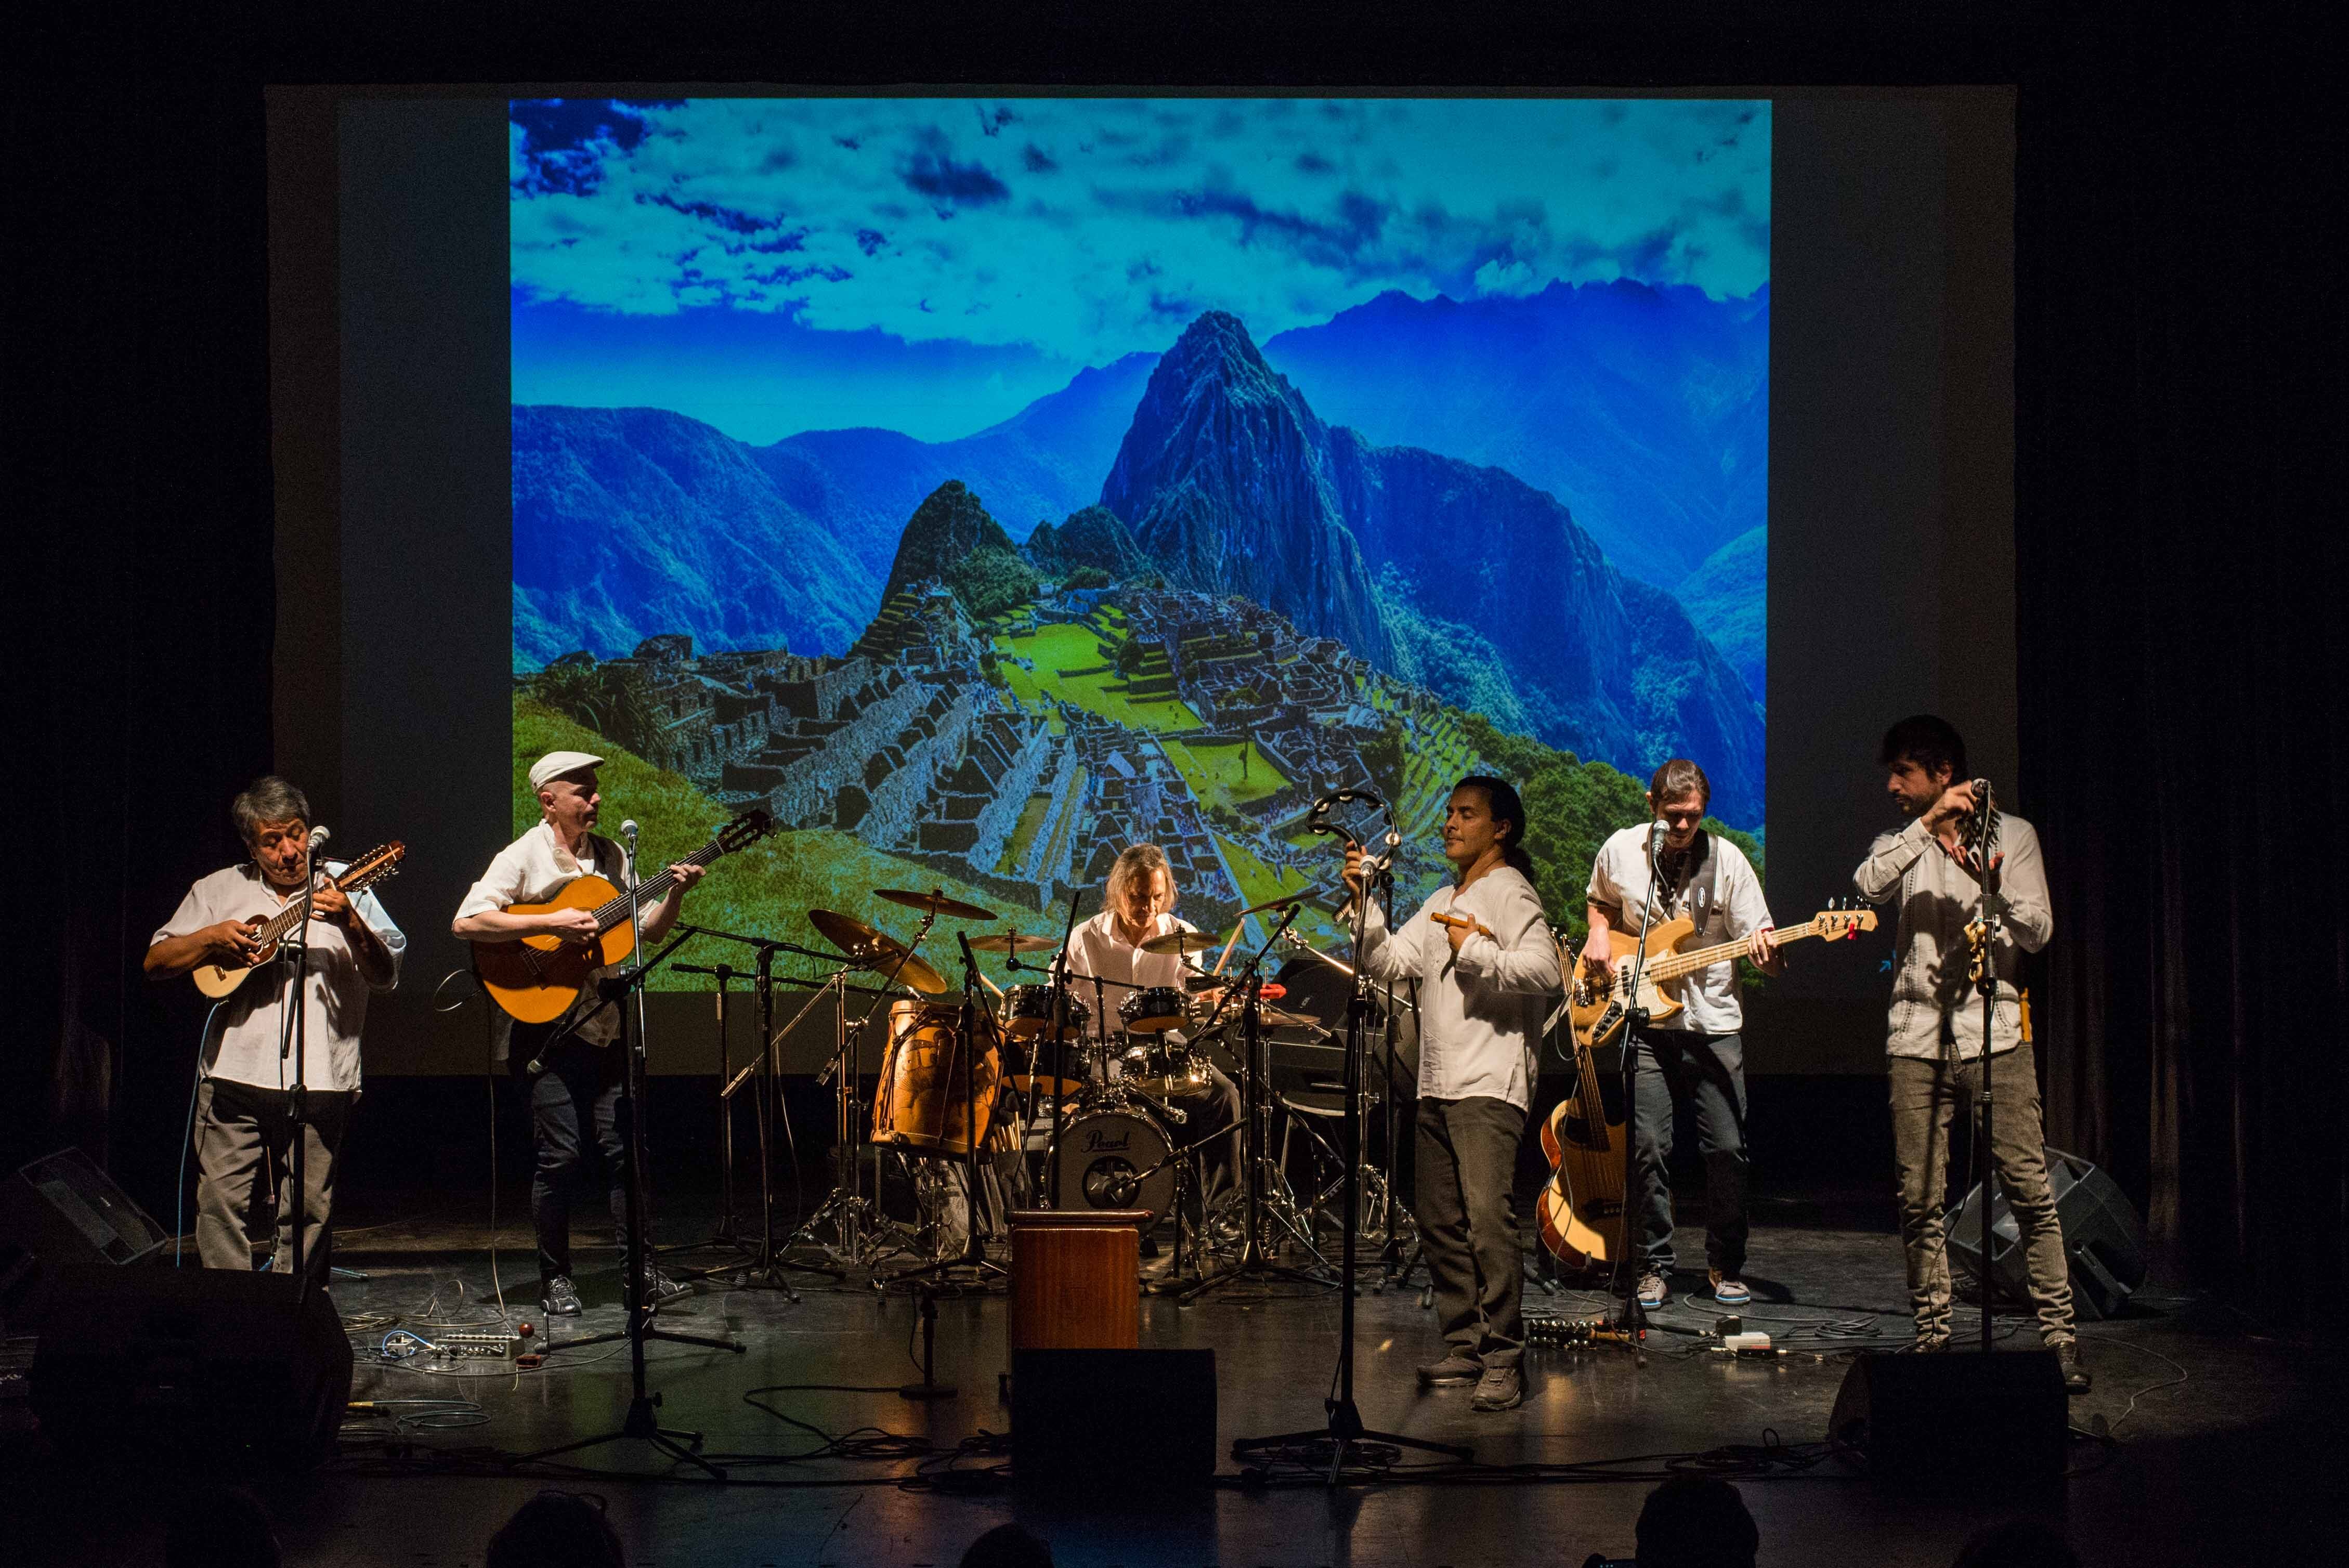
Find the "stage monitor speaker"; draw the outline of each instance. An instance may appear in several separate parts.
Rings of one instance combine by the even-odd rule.
[[[1010,1441],[1013,1481],[1026,1485],[1164,1491],[1210,1485],[1216,1463],[1215,1360],[1212,1349],[1032,1348],[1013,1351]]]
[[[350,1395],[354,1357],[336,1307],[325,1290],[304,1291],[290,1276],[232,1270],[143,1266],[88,1274],[60,1284],[50,1303],[31,1371],[31,1403],[44,1433],[63,1455],[120,1458],[198,1468],[305,1468],[332,1456]]]
[[[160,1250],[170,1238],[82,1151],[70,1148],[28,1164],[0,1185],[0,1322],[25,1327],[36,1326],[48,1298],[63,1281],[144,1261]]]
[[[1982,1352],[1955,1350],[1936,1354],[1867,1354],[1855,1359],[1839,1391],[1830,1420],[1829,1442],[1863,1458],[1870,1478],[1898,1485],[1929,1485],[1998,1479],[2024,1482],[2054,1482],[2064,1471],[2068,1429],[2067,1397],[2054,1351]]]
[[[2095,1321],[2117,1315],[2147,1275],[2141,1224],[2133,1207],[2106,1172],[2083,1159],[2049,1147],[2044,1153],[2063,1232],[2076,1316]],[[1992,1266],[1995,1293],[2013,1305],[2028,1304],[2028,1274],[2019,1230],[2002,1183],[1992,1216]],[[1979,1291],[1982,1188],[1972,1188],[1950,1225],[1949,1248],[1953,1265],[1974,1290]]]

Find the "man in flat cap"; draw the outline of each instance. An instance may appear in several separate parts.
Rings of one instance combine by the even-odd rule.
[[[493,1009],[497,1057],[528,1083],[535,1154],[533,1206],[542,1284],[541,1311],[550,1315],[576,1315],[582,1305],[571,1277],[569,1222],[574,1192],[586,1168],[585,1139],[590,1127],[603,1158],[616,1233],[625,1258],[626,1247],[626,1183],[632,1176],[617,1113],[625,1067],[616,1042],[621,1026],[618,1010],[609,1007],[579,1023],[598,1003],[590,985],[568,1013],[550,1025],[520,1024]],[[587,753],[559,749],[538,759],[528,774],[542,809],[542,821],[498,853],[464,899],[450,929],[459,939],[499,942],[547,934],[585,944],[598,939],[597,919],[590,910],[566,908],[538,914],[512,913],[512,905],[546,903],[574,879],[593,873],[624,889],[628,885],[626,853],[614,841],[593,831],[600,804],[596,770],[604,759]],[[677,864],[667,894],[642,910],[641,943],[659,943],[678,922],[683,895],[704,873],[699,865]],[[680,1288],[647,1265],[646,1299],[657,1300]]]

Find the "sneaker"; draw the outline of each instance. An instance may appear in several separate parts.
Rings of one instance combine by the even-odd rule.
[[[1918,1354],[1939,1354],[1949,1353],[1951,1346],[1950,1337],[1946,1334],[1930,1336],[1920,1334],[1915,1340],[1911,1347],[1912,1352]]]
[[[1512,1363],[1485,1367],[1471,1400],[1471,1408],[1475,1410],[1490,1412],[1508,1409],[1520,1405],[1523,1399],[1523,1383],[1519,1367]]]
[[[647,1267],[644,1276],[644,1300],[655,1304],[692,1292],[692,1285],[669,1277],[655,1267]]]
[[[1425,1387],[1463,1385],[1477,1381],[1485,1376],[1485,1368],[1476,1358],[1454,1351],[1436,1363],[1417,1367],[1419,1382]]]
[[[1752,1298],[1750,1291],[1738,1278],[1716,1269],[1709,1271],[1709,1277],[1714,1300],[1721,1305],[1733,1306],[1750,1305]]]
[[[1670,1287],[1664,1274],[1649,1269],[1640,1274],[1636,1288],[1638,1300],[1643,1309],[1655,1310],[1666,1305],[1670,1298]]]
[[[582,1303],[571,1279],[565,1275],[557,1275],[543,1282],[541,1305],[543,1315],[578,1316],[582,1312]]]
[[[2068,1339],[2053,1345],[2067,1397],[2086,1394],[2092,1389],[2093,1380],[2084,1363],[2077,1341]]]

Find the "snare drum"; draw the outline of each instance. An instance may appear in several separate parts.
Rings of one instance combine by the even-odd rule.
[[[976,1117],[979,1142],[985,1142],[1001,1070],[997,1051],[991,1041],[970,1065],[969,1104],[966,1106],[965,1061],[969,1047],[960,1031],[960,1009],[901,999],[889,1009],[890,1038],[874,1101],[873,1140],[926,1154],[965,1155],[972,1146],[970,1120]]]
[[[1187,996],[1176,987],[1150,987],[1131,992],[1119,1006],[1120,1017],[1126,1033],[1152,1035],[1184,1026]]]
[[[1099,1109],[1062,1121],[1055,1191],[1061,1211],[1147,1210],[1154,1225],[1172,1209],[1176,1181],[1172,1144],[1154,1117],[1137,1109]]]

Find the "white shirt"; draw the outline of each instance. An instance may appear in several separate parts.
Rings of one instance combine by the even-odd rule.
[[[1138,987],[1182,987],[1188,968],[1180,954],[1145,953],[1121,936],[1115,913],[1105,910],[1075,927],[1067,950],[1072,993],[1092,1011],[1088,1032],[1090,1038],[1102,1034],[1105,1009],[1111,1034],[1115,1035],[1120,1006]],[[1174,932],[1198,929],[1169,913],[1154,916],[1143,940]],[[1097,976],[1106,983],[1098,988],[1076,980],[1075,976]]]
[[[1854,877],[1857,890],[1872,903],[1898,899],[1897,961],[1889,1018],[1888,1055],[1916,1058],[1938,1058],[1953,1044],[1960,1059],[1977,1057],[1982,1048],[1982,999],[1970,980],[1971,951],[1962,932],[1979,911],[1980,883],[1937,845],[1920,818],[1899,831],[1878,835]],[[2012,1049],[2021,1040],[2017,985],[2022,952],[2038,953],[2052,936],[2053,918],[2039,841],[2029,821],[2003,811],[1999,815],[2000,891],[2008,904],[1994,957],[1993,1054]]]
[[[1691,949],[1744,940],[1774,923],[1752,865],[1734,844],[1709,832],[1702,835],[1703,857],[1659,905],[1652,918],[1657,926],[1682,914],[1691,917],[1696,928],[1685,946]],[[1645,824],[1610,834],[1596,857],[1587,893],[1591,903],[1619,909],[1609,949],[1619,964],[1629,964],[1637,947],[1651,887],[1646,850],[1651,830]],[[1682,1011],[1651,1024],[1651,1028],[1715,1036],[1737,1033],[1743,1025],[1736,964],[1732,958],[1659,986],[1665,997],[1682,1004]]]
[[[303,1031],[303,1079],[308,1090],[357,1091],[361,1086],[360,1040],[370,991],[393,989],[407,940],[369,889],[351,899],[355,911],[388,950],[392,978],[378,987],[367,980],[340,926],[316,917],[309,923]],[[293,1060],[280,1056],[287,960],[282,948],[279,959],[253,972],[210,1016],[200,1055],[205,1077],[269,1088],[290,1088],[295,1078]],[[153,935],[150,945],[225,921],[274,915],[285,906],[254,864],[249,861],[209,874],[193,884],[174,913]],[[347,871],[347,862],[323,861],[329,876]]]
[[[1505,865],[1491,870],[1463,892],[1450,883],[1438,890],[1402,928],[1392,933],[1375,899],[1366,920],[1361,966],[1376,981],[1420,981],[1420,1094],[1433,1099],[1493,1098],[1528,1110],[1536,1068],[1535,1054],[1550,1003],[1563,986],[1558,950],[1534,888],[1521,873]],[[1445,928],[1427,917],[1437,912],[1473,917],[1495,935],[1471,932],[1455,955]]]
[[[589,863],[584,865],[566,850],[551,824],[543,820],[500,852],[461,901],[457,918],[505,910],[517,903],[547,903],[567,884],[585,874],[595,874],[626,891],[626,854],[616,842],[594,832],[588,835]],[[591,1044],[606,1044],[617,1037],[621,1021],[617,1006],[605,1008],[572,1037]],[[573,1012],[597,1005],[592,986],[585,986]],[[497,1052],[502,1057],[509,1025],[499,1031]],[[607,966],[594,972],[598,977],[614,972]]]

